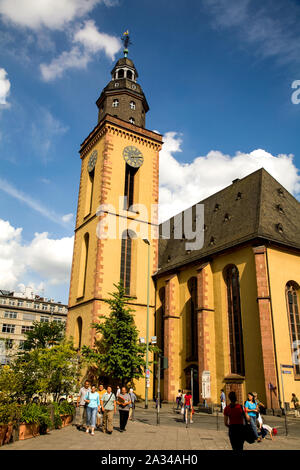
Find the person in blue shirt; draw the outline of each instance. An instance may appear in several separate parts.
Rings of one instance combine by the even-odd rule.
[[[261,439],[258,435],[258,433],[256,423],[257,418],[259,411],[258,405],[255,400],[254,394],[250,392],[249,394],[248,392],[248,400],[244,403],[245,408],[245,412],[247,412],[250,418],[250,423],[254,433],[256,441],[260,443]]]
[[[86,412],[87,418],[87,426],[86,433],[89,433],[89,429],[91,426],[91,435],[94,435],[94,431],[96,424],[97,412],[100,412],[100,402],[99,395],[98,393],[95,385],[92,385],[91,389],[92,390],[87,393],[85,397],[85,401],[87,404]]]

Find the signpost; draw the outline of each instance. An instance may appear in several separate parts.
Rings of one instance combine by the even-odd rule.
[[[288,426],[286,412],[285,399],[284,392],[284,388],[283,375],[286,374],[290,374],[293,372],[289,369],[293,369],[295,367],[292,365],[280,364],[281,378],[282,391],[283,407],[284,415],[285,419],[285,423],[286,437],[288,434]]]
[[[203,397],[205,404],[205,408],[206,406],[206,400],[210,398],[211,398],[211,390],[210,375],[210,371],[203,371],[202,374],[202,399]]]

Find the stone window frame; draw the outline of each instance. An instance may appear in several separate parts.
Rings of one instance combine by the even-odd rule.
[[[300,355],[300,314],[299,307],[300,287],[298,283],[291,280],[286,283],[285,288],[285,292],[286,304],[288,320],[290,339],[291,348],[292,356],[297,355],[299,361]],[[300,364],[295,364],[293,361],[294,371],[294,378],[300,381]],[[291,322],[291,315],[293,318],[293,322]],[[292,300],[292,302],[289,301]]]
[[[119,100],[118,99],[114,99],[112,103],[112,107],[114,108],[118,108],[119,106]]]
[[[2,330],[1,328],[2,333],[4,333],[15,334],[15,330],[16,326],[15,324],[11,324],[3,323],[2,326]]]
[[[242,314],[241,309],[239,271],[236,265],[230,264],[224,268],[223,274],[226,286],[227,302],[228,324],[230,359],[230,367],[231,373],[237,374],[243,376],[245,375],[245,367],[244,344],[243,337]],[[234,285],[234,274],[237,273],[236,281],[236,285]],[[236,324],[238,325],[238,330],[234,329]]]

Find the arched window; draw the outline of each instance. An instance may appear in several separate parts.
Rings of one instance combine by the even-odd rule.
[[[122,233],[121,251],[120,279],[127,295],[130,295],[131,279],[131,270],[132,248],[132,241],[136,236],[134,232],[130,230],[127,230]]]
[[[188,332],[187,337],[189,344],[187,350],[187,354],[190,360],[196,360],[198,353],[197,328],[197,277],[191,277],[188,282],[188,287],[190,298],[188,304],[188,309],[187,326]]]
[[[75,347],[76,349],[80,349],[81,348],[82,334],[82,318],[78,316],[76,324],[75,342]]]
[[[158,309],[157,314],[156,334],[157,336],[157,344],[163,355],[164,351],[164,327],[165,305],[165,287],[163,287],[159,289],[159,298],[161,303],[161,307]]]
[[[224,274],[226,282],[227,288],[228,314],[229,333],[230,353],[231,373],[244,375],[245,371],[244,362],[243,337],[242,324],[240,300],[239,272],[236,266],[232,265],[225,268]]]
[[[135,110],[136,109],[136,105],[134,101],[131,101],[130,104],[130,109]]]
[[[291,344],[294,369],[296,375],[300,375],[300,327],[299,306],[298,302],[299,290],[299,285],[295,282],[291,281],[286,284],[286,295],[289,323]]]
[[[119,100],[118,99],[114,99],[112,105],[112,107],[116,107],[115,108],[119,106]]]
[[[135,119],[132,117],[130,117],[129,121],[131,124],[135,124]]]
[[[80,263],[79,277],[78,292],[77,297],[83,297],[85,292],[86,277],[88,260],[89,240],[89,233],[86,233],[83,238],[82,243],[82,245]]]
[[[88,173],[86,190],[86,194],[85,209],[84,217],[86,217],[91,213],[92,207],[93,197],[94,185],[95,169],[94,169]]]
[[[129,70],[127,70],[127,74],[126,75],[128,79],[132,80],[132,76],[133,76],[132,72]]]
[[[137,171],[137,169],[132,167],[127,164],[126,163],[125,174],[125,179],[124,200],[124,210],[129,210],[130,208],[134,203],[134,183],[135,175]]]
[[[122,69],[121,68],[118,72],[118,76],[119,80],[120,78],[124,78],[124,70]]]

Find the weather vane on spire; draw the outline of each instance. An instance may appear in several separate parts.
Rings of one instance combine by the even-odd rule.
[[[121,39],[124,45],[124,56],[127,57],[128,53],[128,46],[132,44],[132,42],[130,40],[129,32],[128,30],[123,33],[123,37]]]

